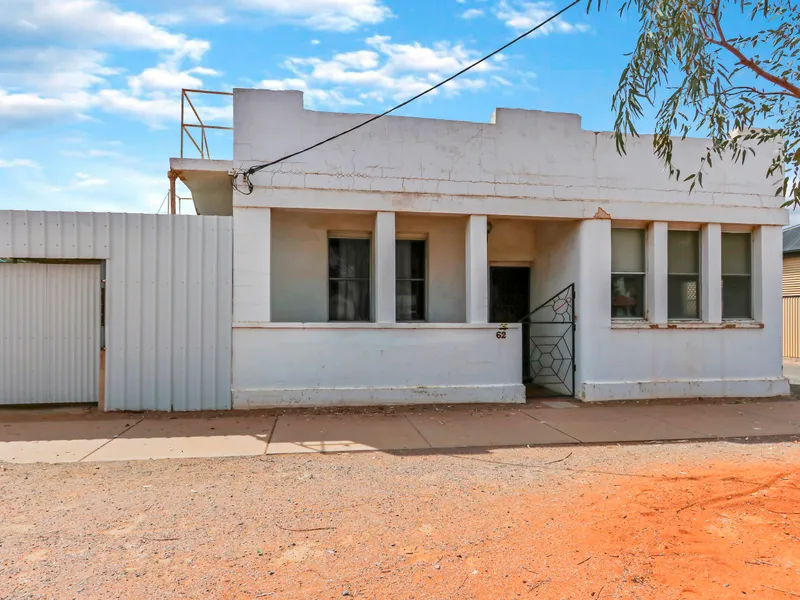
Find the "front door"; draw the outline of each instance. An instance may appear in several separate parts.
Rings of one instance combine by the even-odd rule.
[[[531,272],[530,267],[497,267],[491,266],[490,271],[490,323],[511,323],[518,322],[530,312],[530,282]]]
[[[511,323],[518,322],[530,313],[530,284],[531,272],[530,267],[490,267],[490,323]],[[523,332],[523,381],[527,381],[530,377],[530,363],[528,359],[529,347],[529,338],[527,332]]]

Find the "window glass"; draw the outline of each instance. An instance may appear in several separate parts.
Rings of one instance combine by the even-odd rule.
[[[612,272],[624,272],[645,273],[645,234],[644,230],[638,229],[612,229]]]
[[[668,238],[668,319],[700,319],[700,265],[699,261],[700,247],[700,238],[699,231],[669,231]]]
[[[669,274],[699,274],[699,231],[669,231],[668,240],[668,270]]]
[[[396,318],[397,322],[410,321],[425,321],[426,314],[426,240],[396,240]]]
[[[722,233],[722,313],[723,319],[747,319],[752,318],[752,260],[751,256],[752,238],[750,233]]]
[[[329,317],[330,321],[370,321],[370,277],[371,243],[369,239],[354,239],[330,238],[329,243]]]
[[[611,308],[613,318],[645,318],[645,280],[646,276],[645,255],[645,231],[640,229],[623,229],[614,228],[611,233],[612,247]]]

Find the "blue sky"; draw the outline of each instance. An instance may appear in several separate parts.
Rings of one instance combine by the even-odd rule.
[[[304,90],[308,109],[372,113],[381,111],[414,94],[502,44],[556,11],[562,4],[524,0],[194,0],[167,2],[160,0],[4,0],[0,18],[0,208],[155,212],[167,191],[168,158],[179,154],[180,88],[185,87],[228,91],[236,86]],[[453,85],[404,109],[405,115],[487,122],[496,106],[580,113],[585,129],[610,129],[614,121],[609,104],[626,57],[636,41],[638,23],[611,10],[586,14],[584,5],[579,5],[541,32],[514,46],[486,68],[458,80]],[[230,107],[205,101],[203,119],[218,124],[230,124]],[[231,139],[212,139],[212,151],[217,158],[230,158]]]

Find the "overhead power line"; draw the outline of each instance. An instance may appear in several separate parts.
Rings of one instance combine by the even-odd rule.
[[[464,68],[446,79],[384,112],[374,116],[359,124],[305,148],[266,163],[250,167],[242,172],[249,191],[243,192],[236,184],[236,176],[234,176],[234,188],[241,193],[247,195],[253,192],[253,186],[250,180],[250,176],[264,169],[275,165],[310,151],[355,131],[400,109],[443,86],[510,47],[560,16],[582,0],[575,0],[538,24],[507,43]]]

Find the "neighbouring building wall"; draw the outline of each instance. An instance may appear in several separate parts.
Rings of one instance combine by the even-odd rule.
[[[784,254],[783,259],[783,357],[795,359],[800,358],[800,254]]]
[[[95,213],[0,211],[0,257],[36,259],[85,259],[106,261],[105,323],[106,359],[105,410],[148,410],[173,411],[228,409],[231,401],[230,372],[231,334],[232,226],[230,217],[214,217]]]

